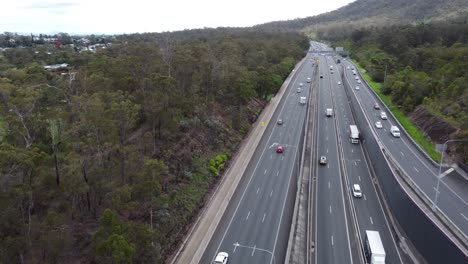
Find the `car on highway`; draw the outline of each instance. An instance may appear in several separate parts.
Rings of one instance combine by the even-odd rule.
[[[361,84],[361,79],[360,81],[358,78],[357,83]]]
[[[347,69],[350,69],[349,65],[348,67],[347,65]]]
[[[297,93],[301,93],[302,89],[301,91],[301,87],[298,87],[297,89]]]
[[[303,83],[299,83],[299,87],[303,87]]]
[[[219,252],[216,257],[214,263],[215,264],[226,264],[228,261],[228,253],[224,252]]]
[[[378,120],[375,124],[376,128],[381,129],[383,127],[381,122],[379,121]]]
[[[383,120],[387,120],[387,116],[385,112],[381,112],[380,115],[381,119]]]
[[[321,165],[325,165],[327,162],[327,160],[325,156],[321,156],[319,162]]]
[[[311,78],[309,76],[307,79],[307,83],[310,83],[311,82]]]
[[[323,75],[320,75],[320,78],[323,78]]]
[[[278,125],[282,125],[283,124],[283,120],[282,119],[278,119],[277,122]]]
[[[374,109],[379,110],[380,110],[380,107],[378,103],[376,102],[374,105]]]
[[[331,75],[332,74],[335,72],[331,71]]]
[[[279,145],[276,150],[277,153],[283,153],[284,151],[284,150],[283,146]]]
[[[356,85],[355,90],[359,90],[360,89],[358,85],[357,87]]]
[[[357,76],[355,76],[355,80],[359,80],[359,77]]]
[[[338,83],[338,85],[341,85],[342,84],[339,80]]]
[[[352,188],[352,192],[353,196],[357,198],[361,198],[362,196],[362,192],[360,187],[359,184],[353,184]]]

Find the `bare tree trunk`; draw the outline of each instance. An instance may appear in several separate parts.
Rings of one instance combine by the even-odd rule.
[[[31,215],[31,208],[33,207],[32,192],[30,192],[29,196],[28,213],[28,228],[27,237],[30,250],[32,248],[32,244],[30,235],[31,231],[31,224],[32,220]]]
[[[89,189],[88,180],[85,164],[82,164],[82,172],[83,178],[85,182]],[[91,210],[91,203],[90,199],[89,190],[87,190],[86,193],[86,200],[88,212]]]
[[[154,119],[153,120],[152,124],[152,128],[153,144],[153,152],[152,152],[154,156],[156,153],[156,147],[157,143],[156,138],[156,123]]]
[[[58,161],[56,153],[55,152],[56,152],[54,149],[54,160],[55,165],[56,179],[56,183],[58,188],[60,185],[60,177],[58,165]],[[56,148],[54,147],[55,150]]]

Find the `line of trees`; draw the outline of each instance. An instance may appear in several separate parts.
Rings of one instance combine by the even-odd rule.
[[[461,130],[456,133],[461,138],[468,137],[468,79],[468,23],[458,23],[438,22],[438,23],[398,26],[393,26],[382,28],[360,29],[348,32],[346,36],[340,36],[325,31],[320,33],[322,37],[326,35],[338,46],[343,46],[350,50],[353,56],[368,72],[375,81],[384,83],[382,87],[382,92],[390,96],[393,103],[398,106],[406,113],[411,113],[417,106],[422,106],[435,115]],[[468,161],[466,149],[459,152],[464,160]]]
[[[5,263],[162,263],[178,244],[186,229],[203,204],[205,195],[216,182],[228,160],[264,105],[268,96],[277,92],[281,84],[308,47],[308,39],[296,33],[276,34],[250,30],[232,29],[209,29],[159,34],[137,34],[120,36],[112,47],[98,52],[78,54],[65,49],[61,57],[74,68],[69,74],[59,75],[43,70],[41,58],[28,56],[19,61],[12,56],[0,57],[2,68],[0,72],[0,257]]]

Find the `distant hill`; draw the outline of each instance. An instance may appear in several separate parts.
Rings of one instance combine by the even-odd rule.
[[[462,23],[468,21],[468,6],[466,0],[367,0],[358,0],[343,7],[333,11],[315,16],[292,20],[271,22],[255,26],[255,27],[270,30],[289,30],[312,31],[319,27],[328,26],[331,24],[342,24],[344,23],[356,26],[380,26],[394,24],[404,24],[437,20],[461,20]]]

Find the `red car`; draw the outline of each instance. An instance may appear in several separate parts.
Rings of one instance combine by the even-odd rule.
[[[283,146],[278,146],[276,150],[277,153],[283,153],[284,151],[284,150]]]

